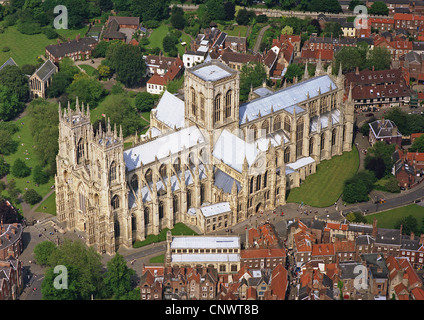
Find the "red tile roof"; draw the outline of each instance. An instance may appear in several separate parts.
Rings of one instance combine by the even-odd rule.
[[[418,287],[417,288],[413,288],[411,291],[412,296],[416,299],[414,300],[424,300],[424,290],[422,288]]]
[[[330,243],[331,244],[313,244],[312,247],[312,256],[323,256],[334,255],[335,253],[335,251],[334,244]]]
[[[241,250],[240,255],[241,258],[244,259],[267,258],[271,258],[284,257],[286,256],[286,250],[284,249],[249,249],[247,250]]]

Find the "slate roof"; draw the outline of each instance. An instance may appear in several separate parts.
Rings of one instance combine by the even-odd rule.
[[[369,123],[370,128],[373,132],[374,136],[378,139],[380,138],[398,136],[402,136],[395,124],[395,123],[390,120],[385,119],[383,123],[382,120],[377,120],[371,123]],[[392,129],[396,129],[395,133],[394,135]]]
[[[79,40],[73,40],[59,44],[50,45],[46,46],[46,50],[51,53],[54,57],[63,57],[67,54],[68,54],[76,52],[83,51],[83,52],[91,50],[91,46],[97,43],[97,40],[91,37],[84,37],[86,38],[82,38]]]
[[[401,238],[400,231],[396,229],[392,229],[378,228],[378,234],[376,238],[376,243],[386,244],[395,245],[399,245],[400,247],[401,242]]]
[[[217,168],[214,177],[214,185],[225,192],[226,193],[231,193],[234,181],[236,182],[237,190],[238,193],[241,189],[241,185],[240,182],[236,180],[224,172],[218,169]]]
[[[35,71],[34,75],[36,75],[42,81],[44,81],[49,78],[57,71],[57,66],[50,60],[46,60],[43,65]]]
[[[10,65],[13,66],[17,66],[16,62],[14,61],[12,57],[11,57],[1,66],[0,67],[0,71],[5,67]]]

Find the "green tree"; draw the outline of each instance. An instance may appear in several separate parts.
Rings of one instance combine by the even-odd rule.
[[[39,185],[45,184],[47,183],[49,179],[49,175],[45,172],[44,172],[42,167],[39,165],[35,165],[32,171],[33,177],[33,179],[36,184],[41,184]]]
[[[71,83],[67,90],[70,98],[75,101],[77,96],[80,101],[90,105],[90,107],[95,108],[99,102],[100,98],[104,96],[105,91],[102,85],[96,79],[88,77],[81,77]]]
[[[361,5],[365,5],[363,1],[357,0],[351,0],[349,4],[349,10],[352,11],[353,11],[356,6]]]
[[[373,50],[370,50],[366,64],[368,69],[382,70],[389,69],[392,59],[390,51],[387,48],[383,47],[374,47]]]
[[[41,195],[35,190],[33,189],[30,189],[26,190],[23,196],[23,200],[28,203],[32,205],[33,205],[41,201],[42,199]]]
[[[384,2],[380,1],[377,1],[373,3],[369,9],[369,14],[374,15],[387,15],[389,14],[389,10],[387,6]]]
[[[171,10],[171,14],[170,21],[172,26],[177,29],[182,30],[183,30],[185,26],[185,22],[184,13],[183,9],[174,5]]]
[[[111,44],[107,51],[106,55],[106,59],[109,60],[109,64],[108,64],[113,72],[116,72],[117,76],[117,80],[123,83],[127,87],[134,87],[139,85],[141,79],[145,73],[146,69],[146,65],[144,60],[143,55],[139,47],[134,46],[130,44],[122,44],[114,43],[116,44]]]
[[[2,178],[7,175],[10,171],[10,166],[5,160],[3,156],[0,156],[0,178]],[[1,194],[1,190],[0,192]]]
[[[24,161],[19,158],[18,159],[17,158],[12,166],[11,171],[12,175],[18,178],[21,178],[29,176],[31,173],[31,169],[26,165]]]
[[[260,86],[266,78],[266,73],[264,65],[261,63],[255,63],[249,64],[243,66],[241,70],[240,77],[240,101],[247,101],[249,93],[251,89]]]
[[[392,193],[396,193],[400,192],[400,189],[398,180],[393,176],[392,175],[384,185],[384,187],[387,191]]]
[[[408,150],[408,151],[413,152],[424,152],[424,135],[421,135],[421,136],[415,139],[411,146]]]
[[[169,15],[169,0],[158,1],[144,0],[132,0],[131,9],[133,15],[141,17],[143,21],[147,21],[152,20],[161,21],[167,19]]]
[[[392,155],[395,150],[395,145],[391,144],[387,144],[386,142],[378,141],[372,147],[368,148],[368,151],[364,161],[365,168],[373,171],[378,180],[384,176],[390,174],[392,169],[393,163]]]
[[[43,298],[47,300],[54,299],[90,300],[93,295],[94,298],[103,297],[103,284],[102,263],[101,256],[91,247],[87,248],[82,241],[72,241],[67,239],[49,256],[47,265],[52,268],[47,270],[45,278],[42,284],[42,290]],[[54,266],[62,265],[66,267],[68,272],[68,290],[55,289],[53,284],[54,278],[59,275],[52,273]]]
[[[291,63],[287,68],[286,72],[284,76],[287,81],[290,82],[294,82],[294,78],[299,78],[299,80],[301,79],[304,73],[304,69],[298,64],[294,63]]]
[[[408,215],[408,216],[398,219],[395,224],[394,228],[399,230],[402,225],[402,234],[405,234],[410,235],[412,231],[416,234],[420,233],[420,232],[417,219],[413,216],[412,215]]]
[[[18,147],[18,143],[14,140],[12,138],[12,133],[6,130],[0,128],[0,154],[7,155],[15,153]]]
[[[16,66],[5,66],[0,72],[0,84],[8,88],[12,93],[16,94],[17,98],[22,102],[26,102],[29,98],[29,91],[28,80],[27,76],[23,74],[20,68]]]
[[[53,75],[51,85],[46,89],[46,93],[47,97],[51,98],[58,97],[65,93],[67,89],[72,82],[72,77],[66,72],[60,71]]]
[[[234,19],[235,15],[235,4],[231,1],[226,1],[224,4],[224,9],[225,13],[224,20],[229,21]],[[265,22],[267,21],[262,21]]]
[[[118,300],[127,298],[128,294],[133,288],[131,282],[131,277],[135,275],[135,271],[132,269],[127,267],[127,264],[123,256],[116,252],[115,257],[113,257],[107,264],[107,271],[104,277],[104,286],[108,291],[108,295],[114,299]]]
[[[56,172],[56,156],[58,152],[58,138],[59,132],[58,127],[59,123],[58,110],[57,104],[53,103],[48,103],[47,101],[40,99],[32,101],[27,108],[27,112],[30,119],[29,124],[30,131],[33,137],[35,147],[34,152],[39,160],[39,164],[44,168],[43,171],[50,176],[53,176]]]
[[[333,70],[338,71],[341,63],[342,65],[342,69],[343,73],[347,73],[352,71],[358,66],[362,70],[365,66],[362,59],[361,54],[357,49],[358,48],[347,46],[343,46],[335,55],[335,57]]]
[[[226,16],[226,14],[224,4],[222,0],[206,0],[205,3],[206,11],[209,17],[213,20],[225,20]]]
[[[100,78],[104,80],[108,79],[110,77],[111,73],[110,67],[105,65],[99,65],[99,67],[97,68],[99,75]]]
[[[336,37],[343,36],[343,34],[342,27],[340,23],[330,21],[326,23],[324,28],[323,31],[325,37],[332,37],[330,36]]]
[[[153,108],[156,101],[158,100],[159,96],[157,95],[153,95],[147,92],[140,92],[136,94],[135,105],[138,111],[142,112],[149,111]]]
[[[252,17],[252,16],[248,10],[244,8],[243,8],[239,10],[236,16],[236,22],[240,25],[247,25],[249,24]]]
[[[7,121],[12,119],[18,115],[22,111],[24,106],[22,102],[20,102],[18,97],[16,93],[11,92],[11,90],[5,86],[0,84],[0,120]]]
[[[293,35],[293,28],[291,26],[287,25],[281,30],[281,34],[284,35]]]
[[[110,118],[112,125],[116,124],[118,129],[121,124],[122,127],[123,135],[127,136],[141,130],[143,127],[142,121],[135,108],[131,103],[128,98],[124,95],[113,95],[108,100],[104,102],[104,113]]]

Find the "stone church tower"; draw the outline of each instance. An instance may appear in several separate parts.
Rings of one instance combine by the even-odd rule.
[[[84,110],[84,104],[80,106],[77,98],[75,111],[71,109],[68,102],[68,108],[63,110],[59,105],[59,151],[56,159],[57,167],[57,173],[55,178],[56,194],[56,203],[58,215],[58,222],[64,222],[68,230],[86,231],[88,245],[96,245],[97,251],[111,254],[115,252],[115,239],[126,239],[122,244],[129,247],[131,244],[130,237],[119,232],[126,232],[125,223],[130,223],[127,216],[128,212],[128,205],[126,188],[125,167],[123,156],[123,139],[122,130],[118,133],[116,126],[112,130],[109,120],[106,128],[99,127],[95,129],[90,122],[90,109]],[[124,224],[123,228],[119,228],[119,224]]]

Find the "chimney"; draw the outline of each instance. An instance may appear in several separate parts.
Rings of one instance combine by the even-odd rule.
[[[375,71],[375,66],[373,64],[372,69],[372,71]]]
[[[376,238],[378,233],[377,224],[378,220],[374,217],[372,231],[372,237],[375,238]]]
[[[356,68],[355,75],[359,75],[359,66],[356,66]]]
[[[410,235],[410,240],[414,240],[415,236],[414,232],[411,232]]]
[[[77,42],[79,42],[80,38],[80,34],[79,33],[76,37]]]
[[[420,237],[419,243],[422,245],[424,244],[424,234],[421,234]]]
[[[402,235],[402,232],[403,226],[401,223],[400,228],[400,235]]]

